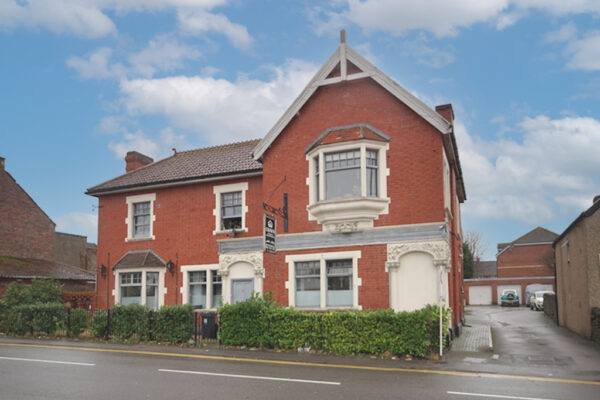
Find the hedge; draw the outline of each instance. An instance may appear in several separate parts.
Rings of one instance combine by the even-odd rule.
[[[64,329],[66,321],[66,312],[63,303],[49,303],[45,304],[39,303],[34,304],[28,304],[11,307],[5,315],[7,323],[5,327],[8,332],[13,334],[22,335],[29,333],[45,333],[52,335],[59,329]]]
[[[289,308],[279,307],[275,304],[257,297],[232,305],[226,305],[219,309],[220,335],[221,342],[226,345],[286,349],[309,348],[344,354],[354,354],[358,353],[379,354],[389,352],[393,354],[408,354],[424,357],[437,350],[439,339],[439,308],[433,305],[411,312],[395,312],[391,309],[371,311],[348,311],[321,313],[304,312]],[[444,332],[447,331],[451,311],[444,307]]]

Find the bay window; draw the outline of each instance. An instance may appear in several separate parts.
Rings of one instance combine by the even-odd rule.
[[[123,305],[135,304],[146,305],[151,309],[156,310],[163,304],[161,296],[164,296],[164,278],[160,275],[165,275],[157,270],[143,270],[141,271],[119,272],[117,280],[118,284],[116,296],[119,303]]]

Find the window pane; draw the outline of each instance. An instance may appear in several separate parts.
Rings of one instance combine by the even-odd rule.
[[[311,261],[309,262],[299,262],[295,263],[296,281],[296,307],[320,307],[320,261]]]
[[[212,282],[213,280],[212,287],[213,292],[212,299],[212,303],[211,307],[216,308],[220,306],[221,297],[222,293],[222,285],[221,276],[217,275],[216,271],[212,271]]]
[[[205,283],[206,281],[206,275],[207,275],[206,271],[195,271],[193,272],[189,272],[189,282],[192,283],[201,283],[199,282]]]
[[[221,229],[241,228],[242,202],[242,192],[233,192],[231,193],[225,193],[221,194],[221,214],[222,224]]]
[[[352,283],[352,260],[334,260],[330,261],[327,261],[327,306],[351,306],[353,298]]]
[[[190,295],[189,301],[192,305],[197,307],[206,308],[206,284],[191,284],[189,290]]]
[[[141,285],[137,286],[131,286],[121,287],[121,298],[120,302],[124,305],[135,304],[141,304]]]
[[[158,284],[159,273],[157,272],[149,272],[146,274],[147,284],[148,285],[153,285],[157,286]]]
[[[367,196],[372,197],[377,197],[378,195],[378,178],[377,169],[375,168],[367,167],[366,171],[367,173]]]
[[[327,171],[325,175],[325,199],[330,200],[339,199],[356,198],[361,197],[360,167],[340,170]]]
[[[319,201],[320,197],[319,196],[319,158],[317,157],[313,160],[315,167],[315,196],[315,201]]]

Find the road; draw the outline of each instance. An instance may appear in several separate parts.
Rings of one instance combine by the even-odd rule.
[[[512,333],[503,325],[527,316],[528,310],[512,310],[505,313],[502,308],[484,312],[477,309],[471,319],[481,318],[494,324],[494,336],[498,338],[499,359],[494,359],[494,354],[450,354],[443,361],[413,360],[384,360],[367,357],[337,357],[320,355],[241,351],[217,349],[184,349],[176,347],[111,345],[94,343],[0,338],[0,399],[102,399],[259,399],[284,397],[288,400],[313,398],[342,399],[510,399],[587,400],[600,398],[600,359],[579,361],[580,353],[574,353],[569,366],[547,365],[538,368],[506,356],[513,354],[538,354],[520,339],[513,339],[524,347],[510,348]],[[554,331],[553,327],[542,324],[533,331]],[[464,361],[467,357],[484,359],[482,363]],[[531,312],[535,319],[543,314]],[[558,342],[547,344],[552,350]]]

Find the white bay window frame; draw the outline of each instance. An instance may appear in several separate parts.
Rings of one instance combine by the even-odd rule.
[[[381,215],[389,213],[389,204],[390,200],[387,195],[387,178],[390,172],[386,164],[386,156],[390,143],[371,140],[359,140],[323,145],[315,148],[306,155],[308,163],[308,175],[306,181],[309,191],[309,203],[307,207],[309,220],[314,220],[323,225],[324,231],[337,232],[346,232],[373,228],[373,221]],[[360,180],[361,190],[360,197],[340,199],[326,199],[326,184],[325,155],[331,153],[346,152],[344,151],[360,150]],[[367,150],[377,151],[377,196],[368,196],[367,177]]]
[[[218,275],[219,264],[206,264],[204,265],[191,265],[181,266],[181,270],[183,274],[183,282],[179,292],[182,294],[182,300],[183,304],[191,304],[190,297],[190,292],[189,287],[190,285],[189,272],[206,272],[206,304],[204,310],[216,310],[221,304],[213,304],[213,276]],[[221,279],[221,296],[223,296],[224,285]]]
[[[296,307],[296,277],[295,268],[296,262],[318,261],[320,266],[320,303],[318,307],[297,307],[303,310],[338,310],[351,309],[362,310],[362,306],[358,302],[358,289],[362,284],[362,279],[358,277],[358,261],[361,257],[361,251],[346,251],[344,252],[314,253],[312,254],[287,255],[285,260],[288,265],[288,281],[284,284],[288,290],[288,305],[291,307]],[[327,261],[333,261],[335,260],[352,260],[352,304],[347,306],[328,306],[327,302],[328,278],[327,273]]]
[[[164,305],[164,298],[167,292],[167,289],[165,285],[165,268],[161,267],[153,267],[149,268],[136,268],[117,270],[114,271],[115,282],[116,284],[112,292],[115,300],[115,304],[121,304],[121,274],[142,273],[141,286],[141,305],[147,305],[147,273],[152,272],[156,272],[159,274],[158,285],[158,303],[157,310]]]

